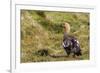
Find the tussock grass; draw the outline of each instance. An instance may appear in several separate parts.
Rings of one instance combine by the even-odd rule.
[[[58,61],[62,61],[79,60],[85,60],[89,59],[89,49],[90,51],[89,44],[89,37],[90,39],[89,32],[89,13],[71,12],[55,12],[43,11],[25,10],[21,10],[21,63],[34,62]],[[73,58],[72,56],[68,57],[67,56],[62,46],[63,33],[63,29],[62,26],[63,22],[69,22],[71,25],[71,31],[70,35],[76,36],[78,40],[79,40],[82,51],[82,57],[78,58]]]

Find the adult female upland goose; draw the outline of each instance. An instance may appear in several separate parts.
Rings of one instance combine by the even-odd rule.
[[[67,54],[68,57],[70,54],[71,53],[73,53],[73,57],[82,55],[80,46],[79,42],[74,36],[70,36],[69,34],[70,30],[70,26],[69,23],[64,23],[63,27],[64,29],[63,44],[62,42],[63,47],[65,50]]]

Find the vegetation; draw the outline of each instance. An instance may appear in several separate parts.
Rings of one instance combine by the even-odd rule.
[[[90,39],[89,32],[89,13],[71,12],[55,12],[43,11],[25,10],[21,10],[21,63],[32,62],[56,61],[60,61],[77,60],[88,60],[89,58],[89,37]],[[73,58],[72,56],[68,57],[67,56],[62,46],[63,32],[63,28],[62,26],[63,22],[67,22],[71,24],[71,30],[70,35],[76,36],[78,40],[79,40],[83,55],[80,57]]]

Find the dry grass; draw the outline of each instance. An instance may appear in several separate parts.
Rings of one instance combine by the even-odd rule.
[[[82,13],[66,12],[50,12],[44,11],[46,12],[40,11],[35,11],[25,10],[21,10],[21,63],[32,62],[56,61],[60,61],[77,60],[85,60],[89,59],[89,37],[90,39],[89,32],[89,13]],[[61,45],[62,43],[63,32],[62,23],[68,21],[71,25],[71,32],[70,34],[74,36],[79,40],[83,55],[81,57],[77,58],[72,58],[72,56],[68,57],[67,57],[65,52]],[[47,55],[41,55],[43,54],[42,50],[46,50],[47,51]]]

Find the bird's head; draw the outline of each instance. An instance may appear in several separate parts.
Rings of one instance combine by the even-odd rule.
[[[70,31],[70,24],[66,22],[65,21],[63,25],[64,31],[64,32],[69,33]]]

